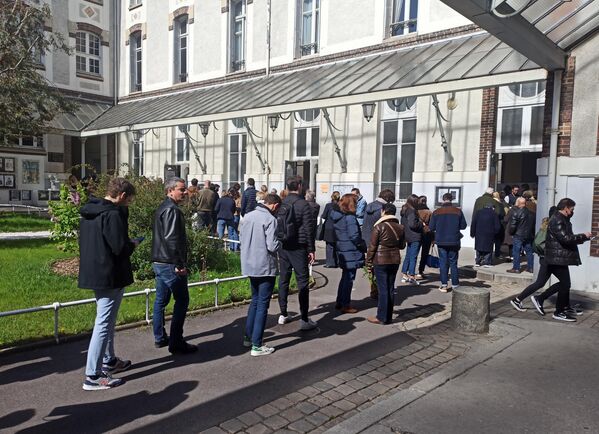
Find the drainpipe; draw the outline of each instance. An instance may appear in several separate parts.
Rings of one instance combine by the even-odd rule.
[[[553,72],[554,76],[552,106],[552,114],[550,136],[550,143],[548,169],[547,202],[548,206],[555,205],[557,173],[557,150],[559,130],[559,119],[561,92],[562,71],[558,70]]]
[[[267,0],[267,11],[266,34],[266,76],[270,75],[270,68],[271,46],[271,0]]]

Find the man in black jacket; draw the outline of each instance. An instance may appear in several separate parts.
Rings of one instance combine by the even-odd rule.
[[[86,378],[83,384],[83,390],[101,390],[116,387],[124,382],[120,379],[112,378],[111,374],[122,372],[131,366],[130,360],[123,360],[115,356],[114,343],[114,334],[117,315],[124,292],[124,287],[133,283],[133,277],[130,256],[141,240],[130,240],[128,236],[127,208],[135,194],[135,188],[130,182],[122,178],[115,178],[109,181],[105,198],[101,199],[93,197],[81,208],[80,237],[80,266],[78,282],[79,288],[94,289],[97,306],[97,313],[87,355]]]
[[[281,312],[278,322],[283,325],[291,320],[287,310],[287,303],[290,279],[293,271],[295,272],[299,295],[300,311],[301,315],[300,324],[300,330],[310,330],[316,327],[316,322],[308,318],[309,302],[309,265],[314,262],[315,256],[314,222],[312,209],[302,196],[303,191],[302,180],[301,176],[293,176],[287,179],[286,186],[289,194],[282,202],[292,207],[295,218],[295,226],[297,230],[297,235],[291,239],[284,242],[282,248],[279,252],[279,267],[280,271],[279,286],[279,304]]]
[[[186,342],[183,337],[183,326],[189,303],[187,258],[187,242],[184,216],[178,205],[185,200],[187,193],[184,179],[173,177],[168,180],[165,185],[166,198],[155,213],[153,232],[152,255],[153,267],[156,277],[156,297],[154,305],[153,329],[156,348],[168,346],[171,353],[191,353],[197,351],[197,347]],[[164,311],[170,300],[171,293],[175,301],[172,318],[169,339],[165,329]]]
[[[248,186],[242,195],[240,213],[242,217],[246,214],[252,211],[256,208],[257,204],[256,195],[257,194],[255,186],[255,180],[252,178],[248,178],[247,182]]]
[[[546,267],[540,268],[544,275],[539,274],[535,283],[538,289],[543,287],[552,274],[560,280],[540,295],[530,297],[539,314],[544,315],[543,303],[550,296],[556,292],[558,293],[553,319],[570,322],[576,321],[574,315],[582,315],[582,311],[569,305],[569,295],[571,283],[568,265],[581,265],[580,257],[577,246],[592,238],[593,234],[589,232],[578,234],[573,234],[572,227],[570,220],[574,213],[575,202],[571,199],[563,198],[557,205],[558,211],[550,218],[545,243],[545,255],[544,259]]]
[[[527,260],[527,271],[533,274],[534,262],[532,243],[535,233],[535,214],[530,211],[526,206],[526,199],[519,197],[515,203],[516,208],[511,215],[508,225],[508,233],[513,236],[513,247],[512,251],[513,261],[513,267],[506,272],[515,273],[519,273],[524,270],[520,270],[520,254],[522,249],[525,251]]]

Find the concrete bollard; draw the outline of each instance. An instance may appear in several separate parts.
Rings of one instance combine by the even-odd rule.
[[[451,318],[453,327],[456,331],[475,333],[486,333],[489,331],[490,313],[490,293],[489,289],[468,287],[460,287],[452,291],[452,311]]]

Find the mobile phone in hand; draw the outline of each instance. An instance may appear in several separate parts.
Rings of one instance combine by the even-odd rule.
[[[142,242],[145,238],[144,236],[139,236],[141,237],[137,237],[131,240],[134,242],[137,242],[138,244]]]

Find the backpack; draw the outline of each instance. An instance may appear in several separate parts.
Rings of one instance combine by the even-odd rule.
[[[538,254],[540,256],[544,256],[547,230],[546,228],[541,228],[536,234],[533,241],[533,248],[534,252]]]
[[[276,214],[277,224],[277,229],[276,233],[277,237],[281,242],[285,243],[293,241],[297,238],[298,232],[293,204],[282,202],[279,207]]]

